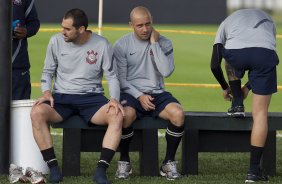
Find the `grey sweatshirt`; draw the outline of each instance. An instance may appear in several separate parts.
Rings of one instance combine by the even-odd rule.
[[[271,17],[264,12],[260,10],[256,9],[243,9],[237,11],[233,13],[224,20],[221,24],[217,32],[214,44],[220,43],[223,44],[226,49],[238,49],[254,47],[266,48],[272,50],[276,51],[276,30],[275,25]]]
[[[171,41],[164,37],[165,36],[160,36],[159,41],[151,45],[149,41],[145,41],[137,39],[134,33],[131,33],[126,35],[120,39],[115,43],[114,50],[114,54],[117,65],[120,83],[121,83],[121,91],[130,94],[136,98],[145,93],[160,93],[164,91],[164,77],[169,77],[174,70],[174,66],[173,47]]]
[[[52,90],[52,79],[54,79],[53,93],[74,94],[103,93],[102,81],[103,73],[104,72],[109,84],[110,97],[119,100],[120,92],[119,82],[116,73],[116,68],[113,57],[113,53],[111,45],[105,38],[93,33],[90,39],[82,45],[76,45],[71,42],[65,42],[61,33],[59,33],[52,37],[48,45],[41,81],[42,85],[42,92],[48,90]]]

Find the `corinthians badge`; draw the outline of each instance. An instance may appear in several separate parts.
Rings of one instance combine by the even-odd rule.
[[[98,53],[93,51],[93,50],[87,52],[88,55],[86,59],[86,62],[90,64],[95,64],[97,61],[97,57]]]

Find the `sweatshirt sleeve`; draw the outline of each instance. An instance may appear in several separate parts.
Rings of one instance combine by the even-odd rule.
[[[42,74],[41,81],[41,86],[42,92],[49,90],[51,91],[52,89],[52,81],[55,76],[58,64],[57,57],[57,56],[55,53],[56,48],[57,46],[55,43],[55,39],[56,38],[52,37],[49,43],[47,48],[45,60]]]
[[[220,44],[225,45],[226,41],[226,36],[225,25],[225,21],[223,21],[220,25],[217,31],[215,39],[214,44]]]
[[[103,55],[103,62],[102,67],[106,78],[108,82],[109,88],[110,97],[115,99],[119,101],[120,95],[120,86],[119,81],[117,75],[117,69],[113,54],[113,50],[110,44],[107,41]]]
[[[25,13],[25,24],[27,31],[27,37],[30,37],[35,35],[38,31],[40,27],[40,21],[39,21],[35,5],[34,0],[28,0],[28,1]]]
[[[163,77],[167,77],[171,75],[175,68],[174,64],[173,47],[171,41],[167,40],[164,41],[160,43],[158,42],[151,44],[150,49],[151,47],[151,52],[153,59],[152,59],[155,64],[157,68],[157,69]],[[161,44],[163,45],[160,45]]]
[[[222,56],[222,51],[223,45],[221,44],[215,44],[213,47],[212,57],[211,60],[210,67],[213,74],[221,86],[223,90],[227,89],[228,87],[228,85],[224,77],[223,72],[221,68]]]

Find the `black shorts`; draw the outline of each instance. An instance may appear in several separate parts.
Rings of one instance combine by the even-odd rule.
[[[84,94],[80,95],[76,94],[63,94],[55,93],[54,95],[53,93],[54,103],[54,108],[57,113],[65,120],[66,119],[72,115],[80,115],[85,121],[88,124],[91,119],[98,110],[103,106],[108,103],[108,99],[102,94],[97,93],[93,94]],[[48,100],[47,104],[51,104]]]
[[[253,48],[235,49],[223,49],[223,56],[228,64],[232,66],[235,70],[235,74],[238,78],[242,79],[246,71],[248,71],[248,76],[251,87],[254,94],[263,95],[269,95],[277,92],[277,77],[276,66],[279,62],[278,56],[275,51],[269,49],[263,48],[257,48]]]
[[[23,70],[13,70],[12,73],[12,100],[17,100],[30,99],[31,92],[30,75],[29,69],[25,69]]]
[[[162,92],[164,93],[154,94],[149,94],[155,99],[151,102],[155,105],[155,110],[147,111],[142,107],[140,102],[135,98],[131,95],[127,93],[122,93],[121,96],[120,101],[122,102],[123,106],[129,106],[135,109],[137,114],[137,118],[141,118],[144,116],[148,116],[157,117],[169,103],[174,103],[172,102],[179,103],[177,99],[172,96],[171,93],[167,92]]]

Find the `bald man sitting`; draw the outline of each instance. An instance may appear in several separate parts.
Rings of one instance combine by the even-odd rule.
[[[118,168],[116,173],[116,177],[122,179],[127,179],[132,172],[129,154],[129,145],[132,139],[134,133],[131,125],[135,120],[146,116],[159,117],[170,122],[167,127],[166,134],[167,147],[166,154],[160,169],[160,174],[170,180],[180,179],[181,175],[177,171],[175,157],[176,151],[181,140],[184,130],[184,114],[183,109],[177,100],[168,92],[164,88],[164,77],[170,76],[174,70],[173,46],[170,40],[159,34],[153,27],[151,14],[147,8],[139,6],[133,9],[130,14],[130,20],[129,24],[133,30],[133,32],[124,36],[115,43],[114,50],[114,54],[118,69],[119,78],[121,85],[121,101],[124,107],[125,113],[125,117],[123,123],[122,137],[120,145],[120,160],[118,163]]]

